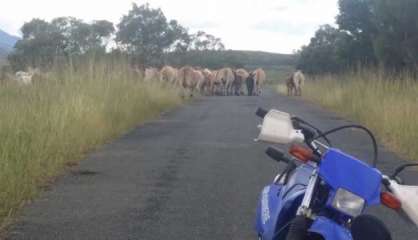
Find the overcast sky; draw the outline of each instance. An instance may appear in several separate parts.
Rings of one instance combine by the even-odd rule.
[[[16,35],[20,35],[19,30],[23,23],[34,18],[39,18],[47,20],[61,16],[73,16],[88,21],[105,19],[117,23],[123,15],[129,11],[133,1],[139,5],[146,2],[150,3],[152,7],[160,7],[168,19],[176,19],[191,31],[203,30],[222,38],[223,41],[228,49],[251,50],[258,50],[283,53],[290,53],[307,43],[319,25],[333,23],[338,11],[337,0],[151,0],[147,1],[117,0],[13,0],[2,3],[0,19],[0,29]]]

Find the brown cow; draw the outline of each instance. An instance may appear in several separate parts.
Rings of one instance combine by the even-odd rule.
[[[177,77],[177,84],[185,89],[189,89],[194,88],[193,73],[194,69],[193,68],[189,66],[186,66],[179,69]]]
[[[222,84],[223,95],[227,96],[228,95],[232,95],[233,91],[234,74],[231,68],[223,68],[218,71],[216,75],[216,80],[221,82]]]
[[[196,85],[195,91],[196,90],[197,90],[201,93],[204,93],[206,83],[206,79],[202,71],[203,70],[198,70],[194,69],[193,74],[193,80],[195,81]]]
[[[216,76],[213,72],[208,69],[204,69],[202,72],[205,78],[204,86],[203,87],[205,92],[210,95],[214,95],[215,93],[215,80]]]
[[[263,69],[262,68],[258,68],[252,73],[254,77],[254,90],[253,95],[261,95],[262,89],[262,87],[266,79],[266,75]]]
[[[181,68],[178,72],[177,83],[178,81],[179,86],[183,87],[185,91],[189,91],[191,96],[193,96],[193,93],[202,86],[203,83],[205,78],[201,71],[196,70],[192,67],[190,66],[186,66]]]
[[[291,75],[286,79],[287,95],[290,96],[294,95],[295,90],[295,86],[293,78],[293,74]]]

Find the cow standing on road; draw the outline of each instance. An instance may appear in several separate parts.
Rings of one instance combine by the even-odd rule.
[[[205,78],[201,70],[196,70],[192,67],[190,66],[186,66],[181,68],[178,72],[178,78],[177,82],[179,83],[179,86],[183,87],[184,90],[189,91],[191,97],[194,93],[197,90],[201,90],[201,88],[205,80]]]
[[[212,71],[208,69],[204,69],[202,72],[203,76],[204,74],[205,79],[203,88],[205,93],[209,95],[214,95],[215,93],[215,75]]]
[[[242,95],[242,86],[244,82],[248,78],[249,74],[245,69],[236,69],[238,70],[234,71],[234,94],[238,96]]]
[[[266,79],[266,74],[262,68],[259,68],[254,71],[254,91],[254,95],[258,95],[257,96],[261,95],[263,85]]]
[[[225,68],[221,69],[217,72],[216,79],[221,82],[222,82],[223,89],[223,93],[225,96],[232,95],[233,91],[234,75],[234,74],[231,68]]]
[[[196,86],[196,83],[193,78],[194,73],[193,75],[194,70],[193,68],[189,66],[184,66],[186,67],[182,67],[178,72],[178,76],[177,74],[178,80],[177,78],[178,85],[182,87],[185,91],[189,90],[190,91],[190,95],[193,95],[193,92]]]
[[[218,72],[219,71],[216,70],[212,71],[212,72],[214,76],[213,83],[213,95],[217,95],[221,94],[223,88],[222,83],[222,79],[218,79],[217,76],[218,76]]]
[[[250,73],[249,77],[247,79],[247,87],[249,95],[252,95],[257,96],[261,95],[262,89],[262,87],[266,79],[266,75],[263,69],[259,68]]]
[[[196,90],[197,90],[202,94],[206,93],[205,92],[206,84],[206,79],[204,75],[202,70],[196,70],[196,68],[193,72],[193,79],[196,83]]]
[[[287,94],[288,96],[292,96],[294,94],[295,88],[293,77],[293,74],[291,74],[286,80]]]
[[[246,81],[247,92],[248,96],[252,96],[254,92],[254,73],[250,73],[247,78]]]
[[[301,70],[297,70],[293,75],[293,81],[295,92],[295,96],[302,96],[302,88],[304,84],[305,81],[305,77]]]

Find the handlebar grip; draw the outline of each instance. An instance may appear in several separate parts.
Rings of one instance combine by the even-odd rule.
[[[267,115],[268,111],[262,108],[258,108],[256,112],[256,114],[258,117],[263,118]]]
[[[288,158],[286,158],[284,153],[281,151],[273,147],[268,147],[265,152],[268,156],[275,160],[279,162],[281,161],[283,162],[288,163],[290,162]]]

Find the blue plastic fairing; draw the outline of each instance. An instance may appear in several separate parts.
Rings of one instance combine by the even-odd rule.
[[[290,177],[288,182],[285,186],[281,185],[272,184],[264,188],[261,194],[257,210],[256,227],[257,233],[265,239],[281,239],[275,236],[285,236],[286,231],[283,230],[289,221],[294,218],[297,210],[300,205],[306,190],[306,186],[313,171],[312,167],[306,166],[299,166]]]
[[[340,188],[347,190],[366,200],[366,205],[373,205],[380,204],[381,181],[382,179],[381,173],[376,169],[359,160],[336,149],[330,149],[324,156],[321,161],[319,173],[320,177],[331,187],[334,192]]]

